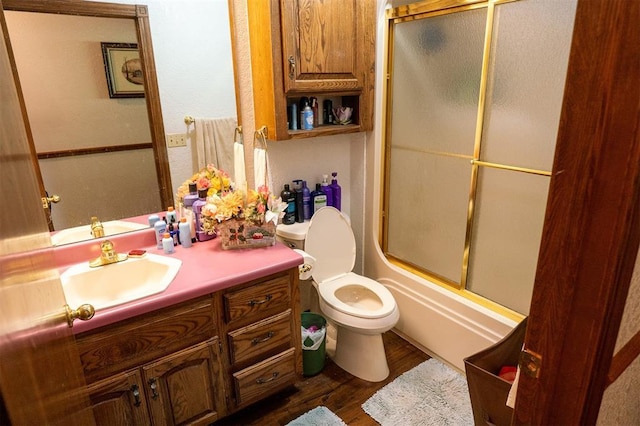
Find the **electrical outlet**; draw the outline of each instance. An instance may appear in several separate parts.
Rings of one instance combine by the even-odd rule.
[[[186,142],[186,135],[184,134],[167,134],[167,144],[169,148],[176,147],[182,147],[187,145]]]

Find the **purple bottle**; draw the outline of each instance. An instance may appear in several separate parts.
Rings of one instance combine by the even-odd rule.
[[[333,199],[333,205],[336,209],[341,210],[341,188],[337,181],[337,172],[333,172],[332,175],[332,179],[330,187],[332,191]]]
[[[195,227],[196,231],[195,236],[198,241],[206,241],[214,238],[217,236],[214,234],[207,234],[207,232],[203,230],[202,225],[202,218],[201,213],[202,207],[206,204],[206,200],[208,188],[198,189],[198,194],[199,198],[193,204],[193,209],[195,220]]]
[[[322,191],[326,194],[326,198],[327,206],[334,206],[333,191],[328,181],[328,175],[325,174],[322,181],[321,186]]]

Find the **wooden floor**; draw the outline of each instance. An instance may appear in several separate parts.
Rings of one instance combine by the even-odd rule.
[[[322,372],[315,376],[301,379],[296,385],[217,422],[213,425],[284,425],[317,406],[326,406],[350,426],[367,425],[378,425],[375,421],[362,410],[361,405],[378,390],[405,372],[429,358],[430,357],[392,332],[387,332],[383,336],[390,372],[389,376],[384,382],[372,383],[359,379],[344,371],[328,360]]]

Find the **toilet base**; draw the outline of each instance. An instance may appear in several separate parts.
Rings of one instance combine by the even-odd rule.
[[[336,348],[333,357],[333,361],[344,370],[353,375],[364,380],[372,382],[379,382],[385,380],[389,374],[389,370],[381,334],[369,334],[367,335],[354,332],[346,328],[336,325],[337,332],[336,341]]]

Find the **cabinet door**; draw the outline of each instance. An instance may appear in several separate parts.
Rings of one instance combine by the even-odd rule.
[[[88,386],[88,391],[91,405],[97,425],[114,426],[147,425],[149,421],[147,406],[144,395],[143,380],[139,370],[134,370],[105,379]]]
[[[150,412],[154,425],[207,425],[217,420],[224,411],[224,391],[218,354],[219,352],[218,337],[206,342],[162,358],[155,362],[142,366]]]
[[[335,0],[331,1],[281,0],[282,15],[283,67],[286,94],[292,91],[345,91],[361,89],[363,84],[358,75],[358,53],[365,46],[359,46],[361,33],[357,30],[362,27],[358,4],[364,0]]]

